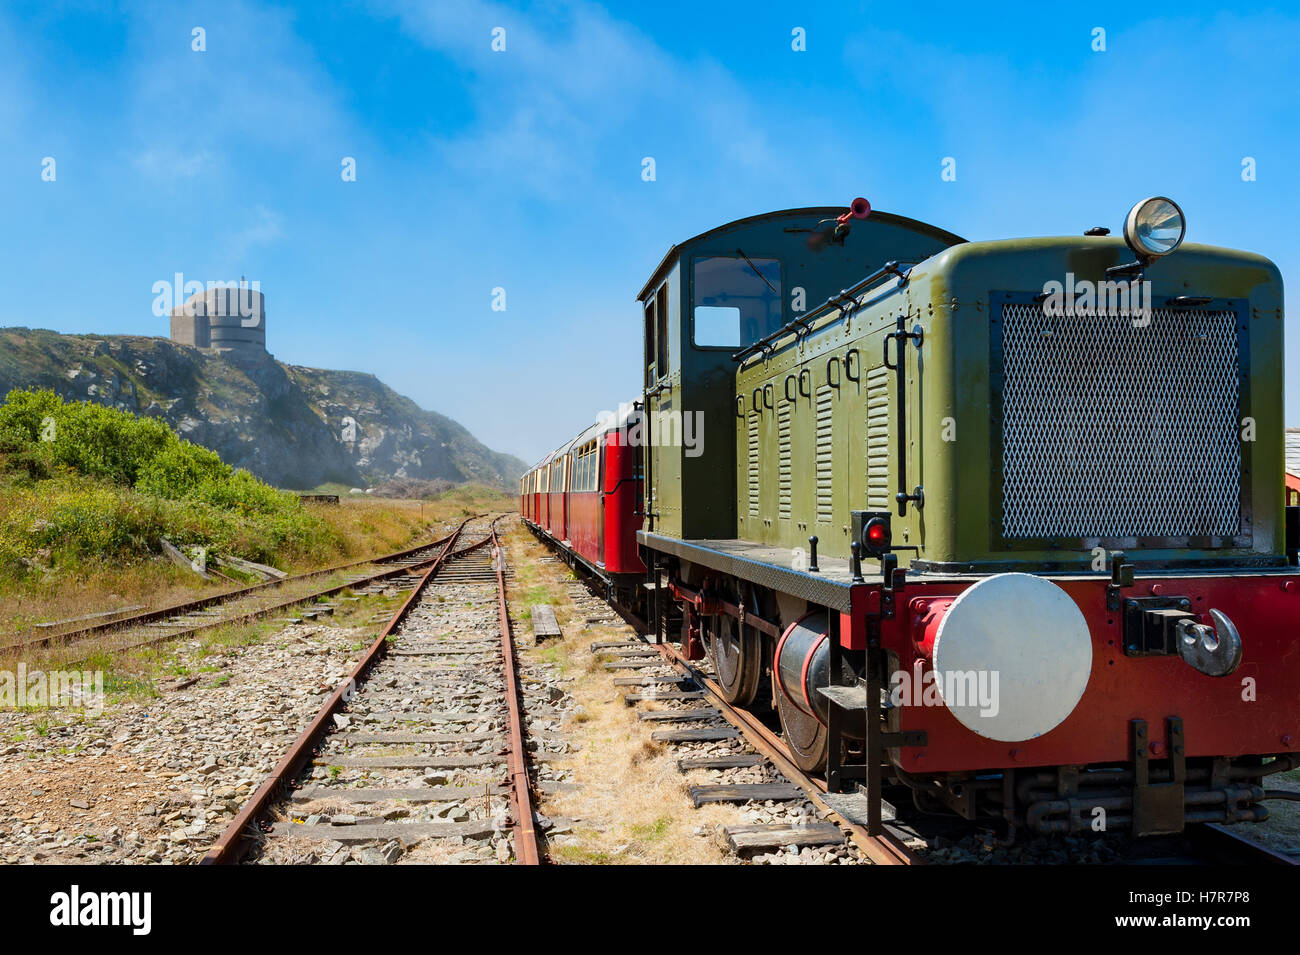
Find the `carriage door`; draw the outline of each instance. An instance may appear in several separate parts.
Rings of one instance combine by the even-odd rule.
[[[561,485],[563,489],[561,519],[561,539],[567,541],[571,540],[569,533],[569,517],[571,501],[570,496],[572,492],[571,481],[573,452],[569,451],[561,458]]]
[[[597,563],[603,567],[606,560],[606,506],[607,498],[605,493],[606,463],[609,445],[607,435],[598,435],[595,442],[595,449],[589,466],[595,470],[594,480],[589,482],[593,490],[598,491],[595,499],[599,502],[596,519],[597,555]]]

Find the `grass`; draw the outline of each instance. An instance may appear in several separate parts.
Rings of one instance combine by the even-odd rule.
[[[504,536],[515,577],[508,586],[508,599],[516,614],[531,603],[551,603],[564,636],[521,653],[527,665],[548,664],[567,680],[566,688],[581,708],[568,717],[561,732],[576,748],[554,767],[569,770],[580,791],[542,795],[540,809],[549,816],[581,818],[585,824],[553,840],[549,852],[554,861],[567,864],[716,864],[729,860],[721,840],[695,835],[698,827],[711,830],[730,817],[731,807],[711,806],[694,809],[685,791],[691,781],[679,772],[673,752],[650,739],[634,708],[625,705],[610,683],[610,675],[588,648],[595,641],[627,637],[627,628],[620,623],[587,625],[586,615],[567,594],[573,574],[565,565],[540,561],[549,551],[518,524]]]
[[[554,861],[564,864],[581,865],[608,865],[621,861],[614,858],[607,852],[597,849],[593,849],[581,844],[565,844],[549,848],[549,854]],[[579,830],[577,834],[581,837],[585,831]]]
[[[553,667],[556,674],[561,677],[565,677],[568,667],[568,655],[560,645],[552,645],[538,651],[536,655],[536,659]]]
[[[79,569],[86,561],[142,560],[159,551],[164,538],[181,547],[192,545],[267,563],[282,553],[304,554],[340,548],[343,540],[292,496],[263,483],[246,471],[231,468],[212,451],[177,437],[163,422],[87,402],[65,402],[51,391],[12,391],[0,407],[0,575],[17,583]]]
[[[224,570],[210,582],[162,557],[161,541],[266,563],[293,574],[402,549],[441,533],[470,514],[513,508],[513,496],[475,484],[455,487],[424,501],[348,495],[337,505],[306,503],[223,463],[213,452],[180,439],[159,421],[84,402],[63,402],[51,392],[12,392],[0,406],[0,632],[24,632],[37,623],[71,620],[89,613],[141,606],[150,609],[218,593],[253,581],[246,574]]]
[[[260,491],[244,477],[239,485],[280,504],[291,517],[290,526],[269,525],[237,501],[224,516],[206,501],[168,499],[103,475],[79,473],[65,465],[36,457],[13,466],[14,433],[0,450],[0,633],[28,631],[37,622],[62,620],[136,604],[148,610],[223,592],[243,584],[202,578],[154,553],[147,530],[161,528],[177,543],[240,540],[241,533],[257,546],[231,546],[226,552],[269,563],[293,575],[381,555],[443,536],[468,515],[512,510],[513,496],[479,486],[456,487],[424,501],[347,495],[336,505],[297,502],[262,484]],[[80,669],[103,672],[107,703],[159,699],[161,683],[198,675],[201,687],[223,688],[232,682],[221,661],[282,632],[278,611],[252,623],[217,627],[187,639],[183,652],[166,645],[116,649],[111,633],[91,642],[0,651],[0,669],[15,669],[20,661],[41,669]],[[368,617],[395,609],[399,599],[373,595],[340,605],[330,617],[331,625],[369,630],[371,636],[352,645],[354,652],[365,649],[379,633]],[[62,714],[44,707],[31,730],[42,736],[67,719],[86,719],[82,713]],[[344,573],[273,590],[284,597],[343,583]],[[310,531],[294,537],[293,527]],[[5,563],[16,553],[29,556]]]
[[[205,582],[186,569],[160,558],[120,560],[88,559],[58,569],[44,577],[18,580],[0,575],[0,632],[21,632],[40,622],[70,619],[90,612],[136,605],[152,609],[224,592],[237,586],[220,580]],[[419,502],[390,500],[348,499],[335,506],[305,504],[345,542],[341,551],[324,551],[277,562],[284,571],[296,574],[406,548],[444,534],[460,520],[465,495],[448,494],[448,502],[424,502],[423,521]],[[0,515],[6,507],[4,476],[0,470]],[[510,507],[504,495],[498,495],[498,509]],[[485,505],[491,502],[478,496],[473,498]],[[291,613],[300,617],[301,609]]]
[[[217,627],[198,635],[199,646],[192,647],[187,644],[183,653],[169,645],[149,646],[116,652],[106,647],[88,649],[84,647],[52,649],[38,655],[29,655],[28,665],[45,669],[70,668],[103,672],[106,703],[143,702],[161,698],[160,683],[199,674],[201,687],[218,688],[230,686],[231,677],[220,663],[220,658],[236,656],[246,648],[261,644],[282,631],[283,626],[268,619],[249,623]],[[329,619],[334,627],[368,628],[367,618],[376,611],[393,609],[402,598],[371,594],[339,607]],[[84,712],[59,710],[46,707],[32,707],[31,711],[43,714],[31,727],[39,736],[48,736],[52,726],[88,719]],[[13,668],[17,662],[0,657],[0,669]],[[219,661],[192,667],[189,658]],[[356,646],[364,648],[370,642],[362,642]]]
[[[668,833],[674,822],[670,816],[660,816],[651,823],[631,825],[630,830],[635,838],[647,842],[656,842],[662,840]]]

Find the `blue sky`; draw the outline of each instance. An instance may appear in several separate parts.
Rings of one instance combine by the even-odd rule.
[[[78,332],[166,335],[166,320],[152,315],[153,284],[178,272],[203,281],[252,277],[267,296],[268,348],[287,363],[371,371],[424,406],[455,417],[491,446],[533,460],[638,389],[639,322],[634,295],[670,244],[727,220],[773,209],[869,198],[875,208],[929,221],[971,239],[1077,233],[1094,224],[1118,229],[1131,202],[1151,194],[1172,195],[1187,211],[1190,240],[1265,253],[1290,281],[1300,263],[1296,163],[1300,137],[1300,17],[1281,8],[1240,13],[1199,4],[998,5],[927,4],[918,9],[878,3],[504,3],[374,1],[346,3],[6,3],[0,10],[0,323]],[[1288,337],[1287,422],[1300,425],[1300,348]],[[942,158],[957,159],[957,181],[940,180]],[[492,28],[506,28],[506,52],[491,51]],[[341,180],[341,159],[356,158],[356,182]],[[644,156],[656,158],[657,181],[641,180]],[[493,288],[506,288],[506,312],[491,310]],[[206,30],[206,52],[191,50],[192,28]],[[41,181],[45,156],[56,158],[56,181]],[[791,50],[793,28],[806,30],[806,52]],[[1255,158],[1257,180],[1242,181],[1242,159]],[[1094,27],[1106,30],[1106,52],[1092,51]]]

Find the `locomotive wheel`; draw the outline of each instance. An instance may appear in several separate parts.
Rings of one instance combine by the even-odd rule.
[[[806,773],[825,770],[828,749],[828,736],[826,728],[814,717],[804,713],[794,706],[778,688],[775,695],[782,728],[782,734],[795,764]]]
[[[761,635],[751,627],[742,627],[736,619],[726,614],[703,618],[709,657],[724,698],[729,704],[748,707],[756,697],[761,675],[762,653]]]

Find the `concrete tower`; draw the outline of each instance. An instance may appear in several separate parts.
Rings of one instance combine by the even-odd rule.
[[[171,312],[171,339],[179,343],[213,351],[224,356],[258,358],[266,355],[266,325],[264,297],[261,291],[245,286],[224,286],[211,288],[195,295]]]

